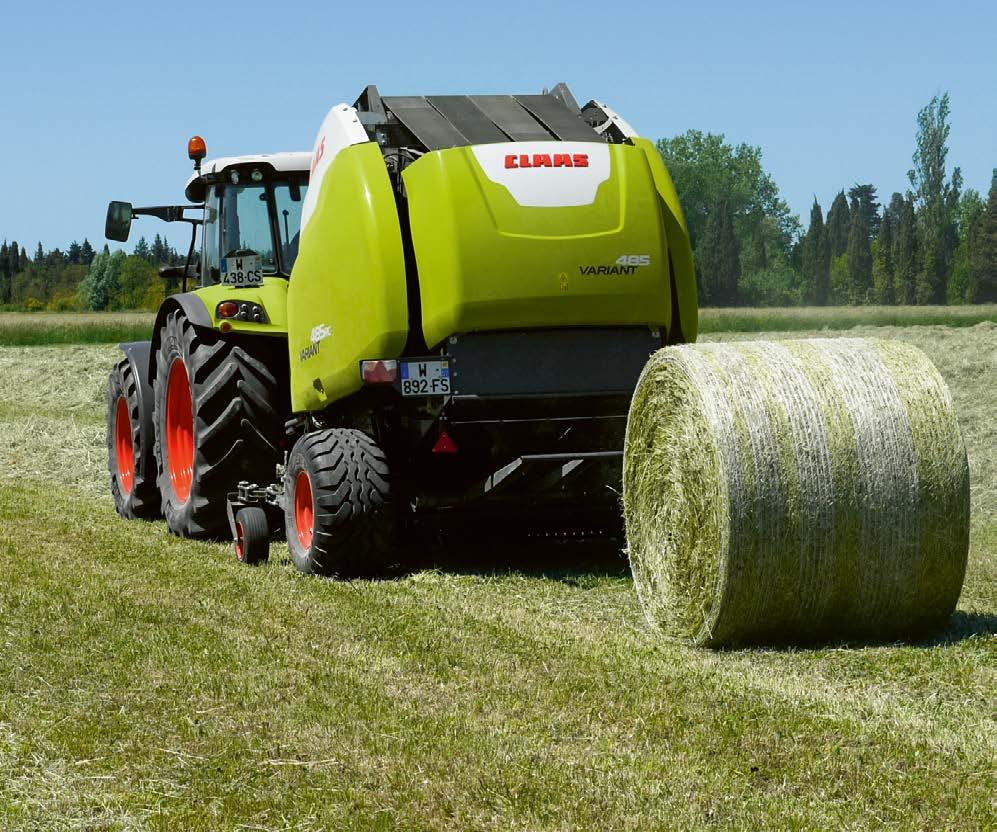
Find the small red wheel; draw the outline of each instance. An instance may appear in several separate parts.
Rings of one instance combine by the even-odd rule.
[[[235,547],[237,559],[242,563],[250,566],[268,561],[270,539],[269,526],[265,512],[259,507],[251,506],[239,510],[235,517],[236,534]]]

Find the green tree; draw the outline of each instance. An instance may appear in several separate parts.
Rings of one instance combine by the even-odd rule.
[[[80,260],[80,264],[89,266],[95,255],[95,251],[87,238],[85,238],[81,247]]]
[[[144,236],[142,236],[135,245],[134,250],[134,255],[141,258],[151,263],[151,251],[149,245]]]
[[[697,259],[701,273],[702,300],[706,304],[718,306],[736,305],[738,298],[738,285],[741,275],[739,246],[734,226],[732,206],[728,201],[721,199],[715,205],[709,216],[697,249]]]
[[[711,214],[719,202],[725,201],[730,207],[736,237],[743,245],[741,270],[763,270],[776,263],[790,263],[793,244],[800,231],[799,221],[782,198],[773,179],[763,168],[761,149],[743,143],[735,146],[727,143],[723,135],[691,130],[679,136],[658,141],[657,147],[670,172],[685,214],[694,250],[698,250]]]
[[[120,275],[127,256],[121,251],[116,251],[112,254],[105,252],[97,255],[91,264],[86,277],[80,284],[79,289],[80,300],[84,308],[96,311],[108,310],[120,291]]]
[[[847,251],[851,220],[849,206],[843,190],[837,194],[827,215],[827,233],[829,250],[831,258],[839,257]]]
[[[801,243],[802,288],[803,298],[806,302],[825,305],[828,300],[830,285],[830,254],[826,228],[824,224],[821,206],[815,197],[810,216],[810,225]]]
[[[916,300],[916,286],[917,276],[920,270],[920,250],[918,236],[916,215],[912,196],[900,197],[899,204],[895,200],[900,194],[894,194],[894,199],[891,203],[891,209],[895,206],[894,220],[896,224],[894,250],[895,281],[897,301],[903,304],[913,304]]]
[[[951,178],[946,180],[947,141],[951,130],[948,121],[950,111],[949,97],[946,92],[941,97],[935,96],[917,116],[918,129],[912,169],[908,173],[916,201],[918,220],[918,233],[922,254],[922,260],[917,282],[917,302],[922,303],[945,303],[946,285],[951,269],[954,252],[958,242],[957,216],[962,179],[960,168],[954,168]]]
[[[829,300],[834,305],[843,305],[851,303],[852,287],[847,252],[837,257],[831,258],[831,266]]]
[[[872,282],[872,256],[870,246],[870,235],[861,210],[853,210],[851,214],[851,219],[847,252],[851,302],[857,304],[868,303]]]
[[[19,250],[18,245],[16,241],[12,241],[9,251],[9,268],[12,276],[18,274],[21,270],[22,264],[27,262],[27,258],[25,253],[23,247]]]
[[[862,214],[863,220],[869,230],[870,238],[878,237],[881,223],[880,210],[877,194],[877,189],[872,184],[855,184],[848,192],[852,212],[858,211]]]
[[[980,195],[975,189],[968,189],[961,195],[958,214],[959,242],[953,256],[952,272],[947,285],[946,298],[948,304],[973,303],[977,293],[976,276],[973,269],[974,255],[977,244],[978,221],[987,206]]]
[[[977,217],[974,228],[974,245],[970,264],[973,277],[974,293],[973,301],[981,303],[997,303],[997,169],[994,169],[986,209]]]
[[[118,309],[134,310],[143,308],[151,285],[160,283],[156,267],[140,256],[136,254],[131,256],[127,256],[122,263],[118,281],[119,287],[115,296],[112,300],[112,305]]]
[[[0,247],[0,305],[4,305],[10,303],[11,295],[10,251],[5,239],[3,243]]]
[[[872,246],[873,265],[872,270],[873,294],[876,303],[887,305],[896,304],[896,285],[894,257],[894,234],[893,227],[894,221],[892,212],[887,209],[882,217],[879,234]]]

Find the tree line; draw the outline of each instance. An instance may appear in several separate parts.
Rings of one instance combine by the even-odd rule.
[[[948,95],[936,96],[918,115],[913,166],[908,173],[910,188],[904,193],[894,193],[883,207],[873,184],[859,183],[838,192],[826,214],[815,198],[806,232],[781,198],[772,177],[763,169],[761,149],[743,144],[731,147],[722,136],[694,131],[658,142],[658,149],[671,172],[684,211],[695,251],[700,300],[703,305],[954,304],[997,301],[997,168],[986,200],[974,189],[963,190],[960,168],[947,172],[950,104]]]
[[[0,243],[0,309],[24,311],[94,311],[142,309],[156,310],[172,286],[165,286],[158,274],[159,266],[180,264],[184,258],[157,233],[151,244],[142,236],[130,255],[120,250],[112,252],[106,244],[97,253],[87,238],[81,243],[74,241],[63,251],[57,247],[46,251],[40,241],[32,257],[15,241]]]

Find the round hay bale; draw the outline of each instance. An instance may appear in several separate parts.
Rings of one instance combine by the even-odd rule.
[[[625,445],[623,497],[630,562],[638,595],[648,619],[669,635],[706,646],[819,641],[830,639],[894,639],[925,633],[947,621],[957,603],[967,564],[969,529],[969,475],[965,449],[947,387],[930,360],[916,348],[894,341],[855,339],[688,345],[659,350],[644,369],[631,405]]]

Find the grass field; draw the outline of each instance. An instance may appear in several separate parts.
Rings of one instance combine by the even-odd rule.
[[[997,304],[968,306],[783,308],[763,309],[753,308],[705,309],[700,311],[700,329],[703,334],[729,332],[794,331],[847,329],[858,326],[913,326],[942,325],[954,327],[971,326],[981,322],[997,322]],[[148,339],[156,315],[144,312],[97,313],[0,313],[0,346],[27,346],[65,344],[102,344]]]
[[[469,551],[395,581],[346,583],[299,578],[276,543],[268,566],[253,570],[237,565],[226,546],[172,539],[161,525],[118,520],[107,494],[102,387],[115,350],[107,345],[0,348],[0,679],[0,829],[313,830],[338,829],[980,829],[993,828],[997,643],[997,324],[963,326],[860,327],[845,334],[900,338],[925,349],[950,384],[966,437],[972,473],[972,549],[965,589],[950,628],[931,643],[712,653],[665,642],[646,628],[622,560],[564,549],[484,555]],[[713,339],[757,337],[728,332]]]

